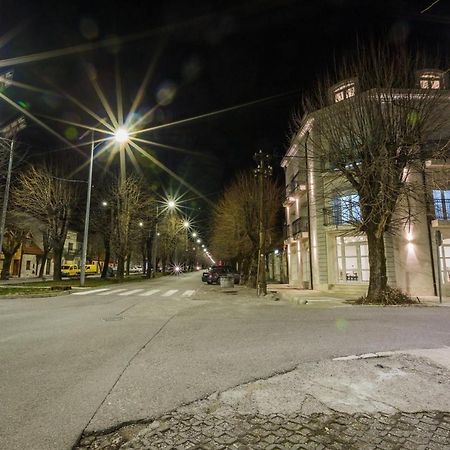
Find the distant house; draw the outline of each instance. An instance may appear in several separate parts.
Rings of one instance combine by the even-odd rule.
[[[317,124],[309,115],[303,121],[281,163],[285,171],[286,195],[283,203],[286,215],[285,236],[290,284],[307,289],[311,288],[351,294],[364,294],[367,290],[370,271],[369,267],[367,239],[363,233],[354,233],[352,225],[360,216],[359,196],[343,178],[336,180],[336,173],[332,174],[333,168],[327,167],[315,156],[314,141],[320,132],[320,120]],[[385,236],[386,258],[389,284],[413,295],[436,295],[440,277],[446,296],[450,294],[450,161],[426,160],[422,172],[413,175],[423,191],[419,196],[424,200],[420,204],[414,201],[409,205],[416,219],[396,234]],[[424,70],[417,73],[417,89],[447,89],[445,74],[437,70]],[[357,80],[346,80],[330,89],[330,104],[350,99],[358,89]],[[439,249],[436,244],[436,229],[442,233],[443,242]],[[450,98],[447,94],[442,100],[450,103]],[[435,136],[448,140],[448,136]]]

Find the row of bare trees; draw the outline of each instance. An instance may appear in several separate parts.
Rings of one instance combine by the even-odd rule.
[[[246,283],[252,287],[256,287],[256,279],[258,259],[259,232],[258,227],[260,220],[260,212],[258,200],[258,182],[253,173],[249,172],[244,172],[239,174],[225,191],[218,203],[213,216],[211,248],[213,253],[219,255],[230,263],[237,265],[241,275],[241,282]],[[268,178],[265,181],[264,197],[263,201],[264,207],[262,220],[268,246],[277,242],[281,239],[279,226],[277,226],[277,217],[280,210],[281,198],[281,189],[272,179]]]
[[[88,259],[103,260],[102,277],[107,277],[110,262],[117,262],[117,277],[121,278],[130,271],[131,260],[141,261],[143,268],[150,277],[152,261],[158,263],[165,269],[169,263],[178,264],[178,260],[183,261],[193,260],[192,245],[188,245],[187,230],[183,228],[183,217],[176,211],[163,211],[159,213],[155,197],[147,188],[143,179],[130,176],[123,179],[111,175],[100,183],[98,189],[94,187],[91,212]],[[42,165],[29,167],[19,173],[12,187],[3,247],[4,261],[1,278],[7,278],[13,256],[24,242],[33,238],[41,242],[43,254],[39,259],[41,263],[36,272],[39,277],[43,276],[49,256],[52,255],[54,266],[54,280],[61,280],[61,265],[69,227],[80,232],[84,224],[80,218],[84,217],[83,184],[70,178],[61,167]]]

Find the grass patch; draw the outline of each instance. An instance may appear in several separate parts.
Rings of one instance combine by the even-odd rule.
[[[43,297],[60,295],[64,291],[63,289],[55,290],[48,287],[25,287],[9,286],[4,287],[0,287],[0,297]]]
[[[132,282],[148,281],[149,279],[141,274],[127,276],[122,280],[114,278],[109,278],[105,279],[99,278],[91,278],[87,277],[85,281],[85,287],[98,287],[106,285],[117,284]],[[69,286],[80,287],[80,278],[72,278],[70,279],[64,279],[60,281],[47,280],[28,282],[22,282],[18,281],[14,286],[36,288],[50,288],[56,286]],[[156,278],[163,276],[159,273],[156,274]],[[7,285],[4,287],[13,287],[13,285]]]

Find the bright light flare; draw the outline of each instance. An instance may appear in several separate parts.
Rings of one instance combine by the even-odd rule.
[[[129,133],[127,129],[123,127],[121,127],[117,129],[114,134],[115,141],[121,144],[127,143],[129,139]]]

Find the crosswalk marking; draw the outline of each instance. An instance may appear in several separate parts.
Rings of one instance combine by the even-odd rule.
[[[167,297],[168,297],[172,295],[177,292],[179,291],[176,289],[174,290],[170,290],[166,292],[163,294],[162,295],[162,296]]]
[[[103,288],[101,289],[97,289],[88,291],[76,292],[72,295],[85,295],[98,293],[102,291],[109,291],[109,289],[107,288]]]
[[[137,293],[143,291],[143,289],[133,289],[135,290],[128,291],[118,294],[120,296],[129,296]]]
[[[146,290],[142,288],[129,290],[126,288],[120,288],[111,290],[110,288],[102,288],[86,291],[75,292],[73,295],[89,295],[89,294],[101,296],[108,296],[112,295],[125,296],[131,296],[135,294],[144,297],[148,297],[160,293],[160,296],[165,297],[169,297],[180,291],[177,289],[173,289],[161,292],[161,289]],[[185,290],[181,295],[181,297],[191,297],[197,290]]]
[[[160,292],[160,289],[155,289],[139,294],[141,296],[150,296],[158,292]]]
[[[123,289],[116,289],[111,291],[99,293],[98,295],[104,296],[114,294],[125,291],[127,289],[121,288]]]
[[[186,290],[182,295],[182,297],[188,297],[192,296],[195,292],[195,290]]]

